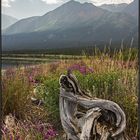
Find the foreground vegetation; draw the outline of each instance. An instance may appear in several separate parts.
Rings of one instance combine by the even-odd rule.
[[[103,52],[97,49],[95,50],[94,55],[90,55],[84,54],[81,59],[69,60],[61,60],[58,62],[47,64],[42,64],[32,67],[20,67],[16,69],[7,69],[4,73],[2,77],[3,104],[3,121],[6,115],[12,114],[13,118],[15,121],[12,126],[4,124],[2,129],[3,135],[3,140],[22,140],[26,139],[31,140],[45,140],[49,139],[64,140],[60,137],[63,135],[63,131],[61,127],[58,104],[59,102],[59,82],[58,82],[60,75],[66,73],[67,69],[71,68],[78,79],[81,85],[81,87],[94,97],[97,97],[114,101],[119,104],[126,113],[127,121],[127,127],[126,132],[131,139],[134,138],[136,139],[138,134],[138,119],[137,115],[138,85],[138,72],[137,55],[136,50],[131,49],[124,50],[120,50],[116,52],[110,54],[108,49]],[[33,104],[30,99],[31,96],[45,100],[45,106],[37,106]]]

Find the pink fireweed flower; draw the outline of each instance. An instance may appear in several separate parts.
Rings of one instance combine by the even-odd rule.
[[[45,134],[44,139],[46,140],[50,139],[49,138],[48,134]]]
[[[139,140],[135,137],[132,137],[132,140]]]
[[[48,129],[44,136],[44,139],[47,140],[51,138],[53,138],[57,135],[56,131],[55,131],[52,129]]]
[[[91,73],[95,72],[94,71],[93,68],[88,68],[88,72]]]
[[[13,140],[13,136],[11,134],[9,138],[11,140]]]
[[[56,133],[53,129],[49,129],[48,132],[49,135],[52,136],[56,136]]]
[[[20,140],[20,136],[16,136],[16,139],[14,140]]]
[[[84,75],[95,72],[93,70],[93,68],[89,68],[86,64],[79,65],[81,64],[75,64],[71,66],[67,69],[71,71],[77,70]]]
[[[85,75],[86,74],[87,74],[86,66],[81,66],[79,70],[81,73]]]
[[[43,133],[45,130],[45,126],[41,125],[42,126],[38,126],[37,129],[39,132]]]
[[[7,134],[9,132],[7,128],[8,127],[2,126],[1,130],[3,134]]]
[[[11,68],[7,68],[9,69],[6,69],[5,74],[8,78],[13,77],[14,77],[15,73],[16,73],[15,69]]]
[[[35,83],[35,78],[34,80],[33,76],[29,76],[29,82],[34,83]]]

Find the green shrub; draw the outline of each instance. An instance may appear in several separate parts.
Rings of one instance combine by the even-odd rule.
[[[48,121],[52,122],[56,126],[60,126],[59,108],[59,91],[60,93],[59,88],[59,77],[58,75],[50,74],[50,75],[45,78],[47,79],[43,79],[42,84],[38,87],[37,94],[39,96],[44,99],[45,103],[45,107],[47,112],[48,112]]]

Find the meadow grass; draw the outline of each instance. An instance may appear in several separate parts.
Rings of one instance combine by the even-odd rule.
[[[6,70],[2,78],[3,104],[3,118],[10,113],[16,118],[16,125],[15,127],[19,126],[19,131],[18,139],[23,140],[24,136],[28,134],[30,136],[30,140],[57,139],[61,139],[61,132],[63,133],[60,120],[59,111],[59,78],[61,74],[65,74],[68,69],[72,68],[74,73],[78,79],[82,89],[86,91],[94,97],[112,100],[119,104],[124,111],[126,115],[127,119],[127,125],[126,132],[130,138],[134,137],[136,138],[138,134],[138,118],[137,114],[138,100],[138,63],[137,50],[130,48],[123,50],[115,51],[110,53],[110,51],[106,49],[102,52],[98,49],[94,50],[93,55],[84,54],[80,60],[60,60],[59,62],[48,64],[41,64],[37,66],[33,67],[27,67],[15,69]],[[32,123],[36,126],[40,125],[40,121],[44,123],[41,124],[51,124],[57,132],[51,137],[46,136],[49,130],[48,126],[44,125],[44,130],[45,131],[41,132],[30,126],[31,130],[29,129],[28,133],[24,132],[26,129],[22,129],[22,124],[26,125]],[[41,99],[44,99],[45,105],[41,107],[36,106],[31,103],[30,99],[31,95]],[[4,138],[9,135],[9,133],[3,133],[3,140],[7,140]],[[23,123],[26,120],[26,124]],[[58,135],[55,134],[58,133]]]

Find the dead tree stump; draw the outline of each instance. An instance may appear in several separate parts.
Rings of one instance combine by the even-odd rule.
[[[91,98],[90,96],[83,91],[81,89],[75,76],[70,72],[69,71],[67,75],[61,75],[59,82],[60,84],[60,90],[59,105],[61,122],[64,130],[67,136],[67,140],[125,140],[129,139],[125,136],[124,132],[126,125],[126,118],[125,114],[121,108],[120,109],[119,105],[112,101],[101,99],[96,98],[96,99]]]

